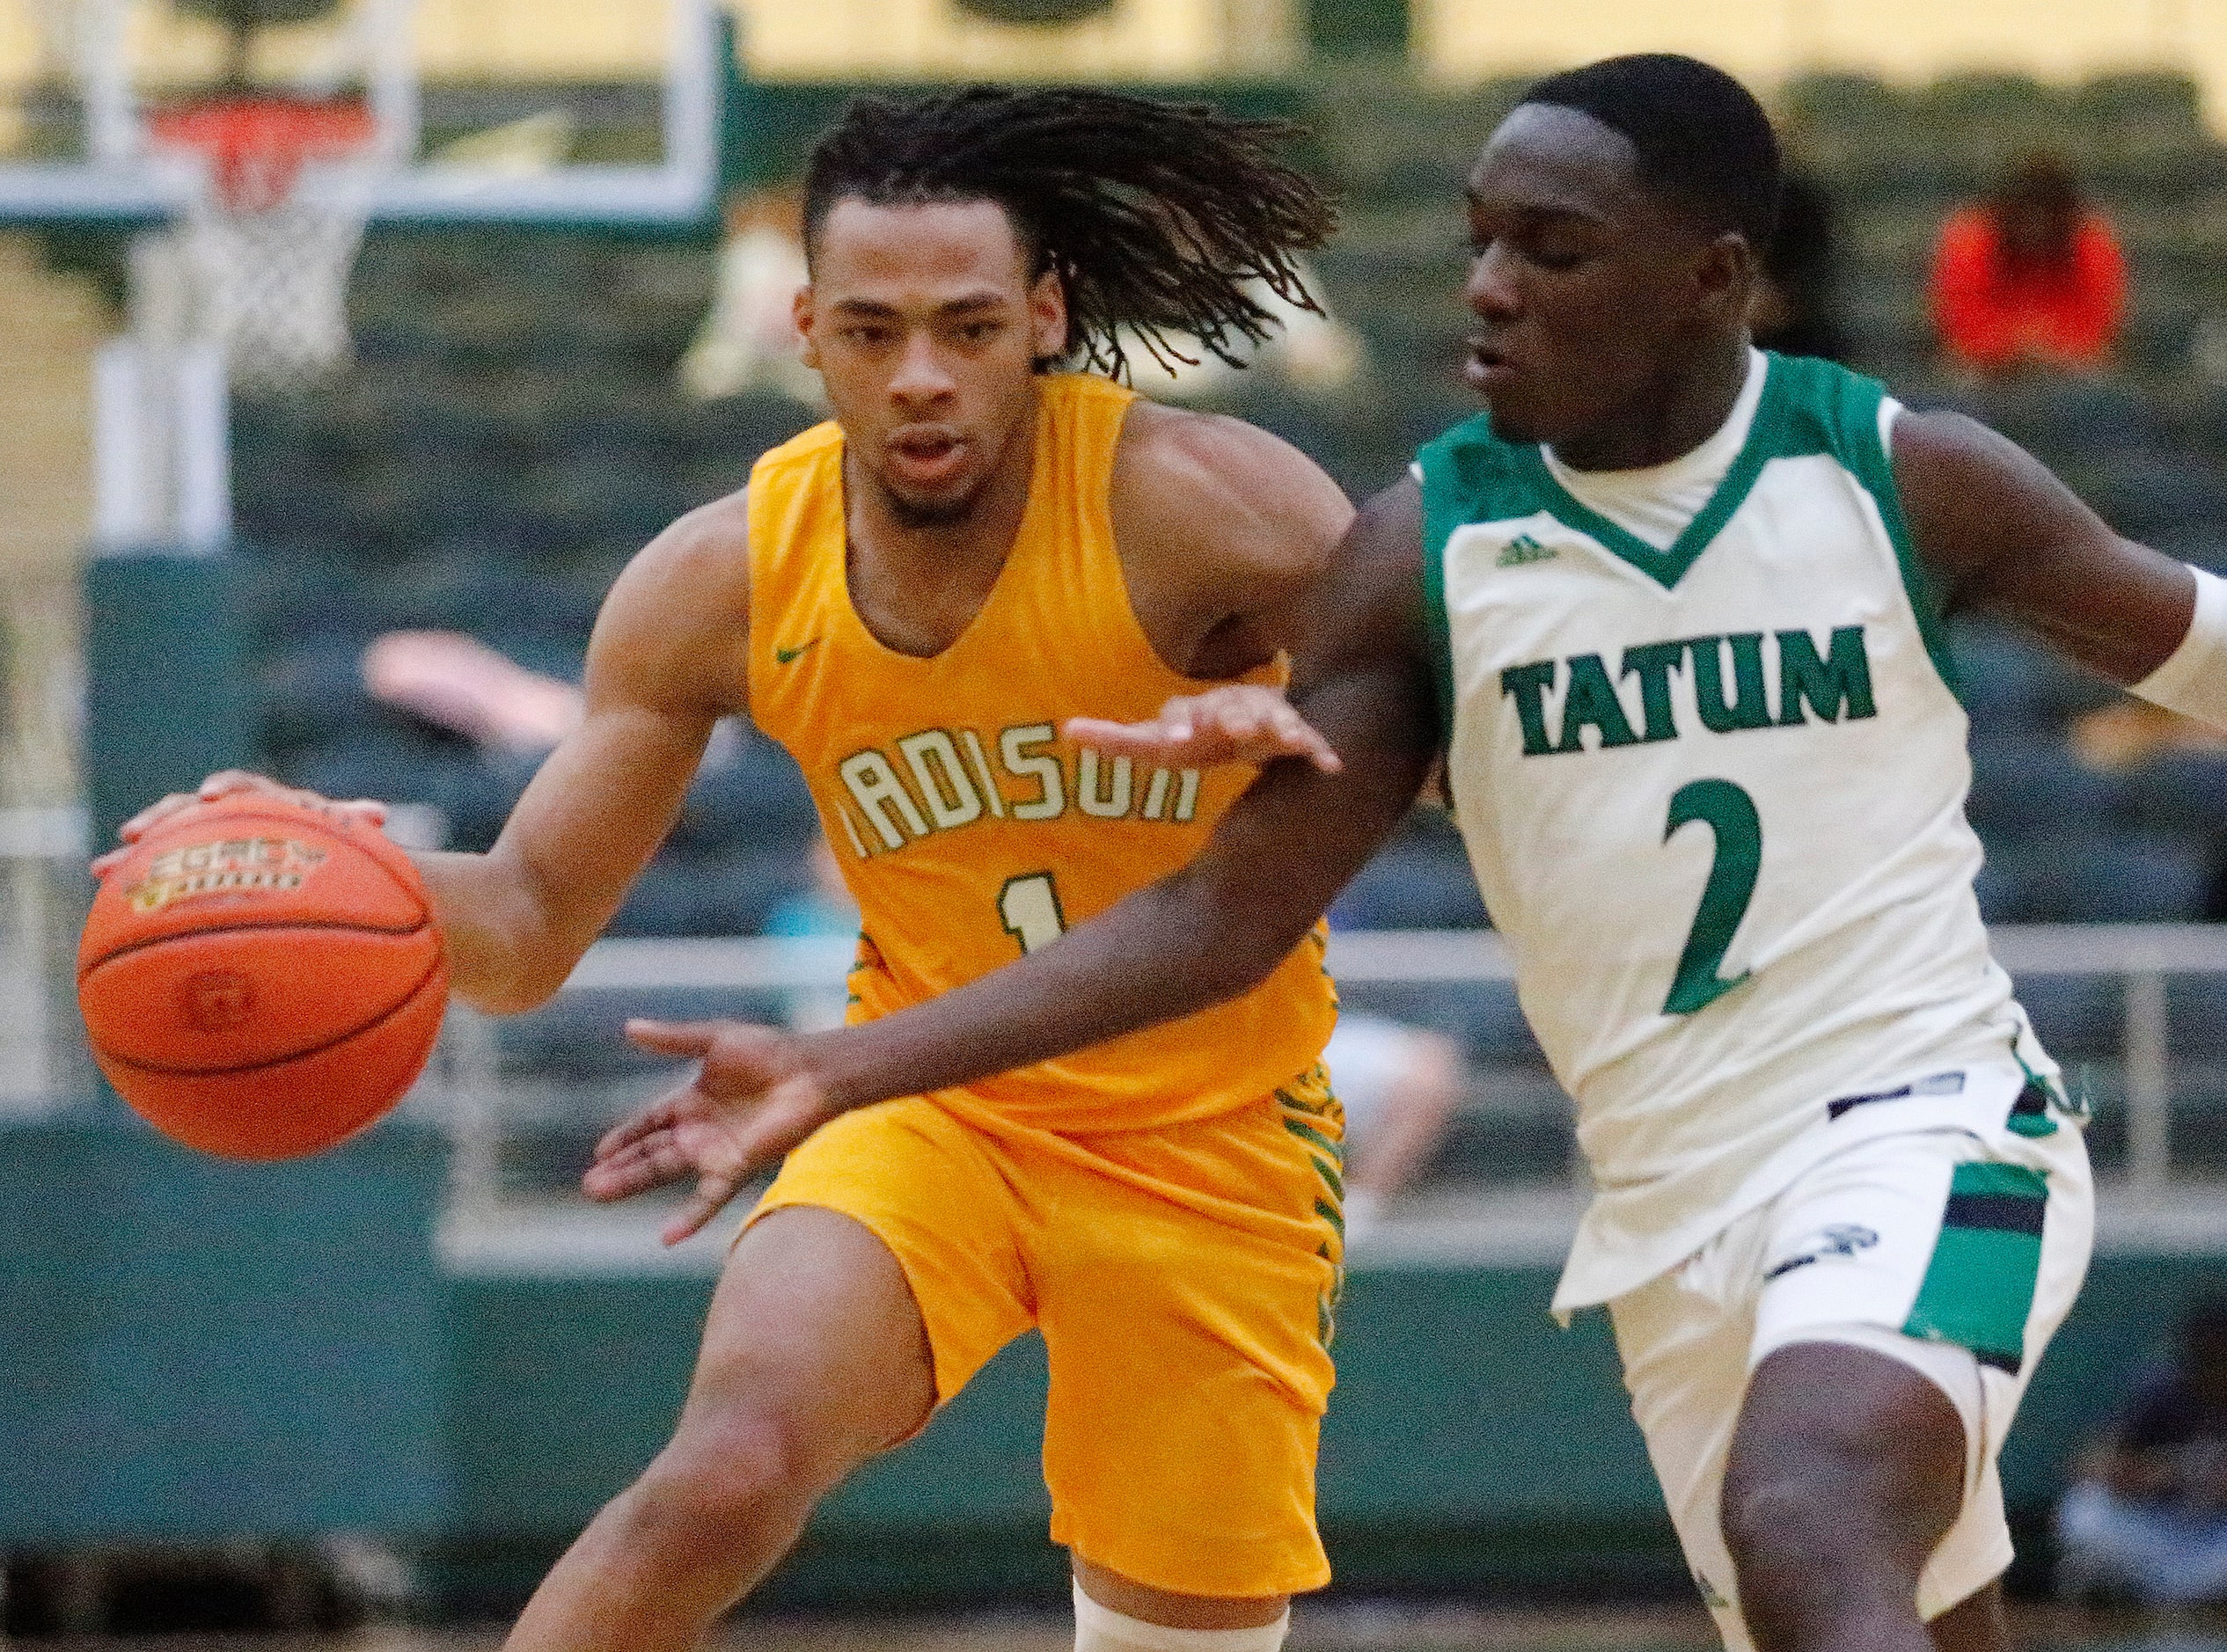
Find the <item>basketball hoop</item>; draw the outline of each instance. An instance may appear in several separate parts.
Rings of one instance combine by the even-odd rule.
[[[156,149],[201,157],[208,168],[208,186],[197,194],[179,230],[199,296],[203,327],[223,347],[235,385],[264,390],[297,388],[346,362],[351,355],[345,306],[348,276],[368,219],[377,124],[371,112],[358,102],[254,94],[214,98],[149,113],[148,138]],[[299,190],[305,165],[320,165],[319,189]]]

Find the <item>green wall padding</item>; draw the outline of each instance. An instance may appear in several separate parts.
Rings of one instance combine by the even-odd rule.
[[[86,713],[84,749],[91,828],[94,844],[106,845],[120,823],[167,792],[190,789],[210,771],[245,762],[250,751],[250,696],[234,561],[227,556],[183,556],[152,548],[142,553],[101,555],[89,561],[85,580]]]
[[[0,1550],[131,1539],[216,1540],[349,1531],[429,1532],[444,1524],[449,1363],[432,1230],[443,1194],[443,1155],[421,1132],[392,1124],[330,1154],[284,1165],[233,1165],[168,1144],[140,1124],[0,1129]]]

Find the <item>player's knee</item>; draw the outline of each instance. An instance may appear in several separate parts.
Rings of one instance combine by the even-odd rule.
[[[1076,1626],[1075,1652],[1280,1652],[1289,1631],[1291,1615],[1287,1599],[1256,1602],[1205,1602],[1192,1597],[1180,1602],[1176,1622],[1188,1619],[1213,1625],[1220,1615],[1214,1608],[1240,1604],[1278,1610],[1278,1615],[1267,1622],[1211,1626],[1176,1626],[1128,1614],[1103,1604],[1087,1591],[1079,1574],[1073,1589]],[[1155,1618],[1166,1615],[1174,1600],[1165,1597],[1150,1604]],[[1132,1602],[1132,1609],[1146,1609],[1138,1602]],[[1097,1573],[1102,1583],[1108,1575]]]
[[[1738,1460],[1727,1468],[1720,1507],[1721,1529],[1733,1564],[1742,1615],[1758,1648],[1771,1649],[1828,1644],[1849,1625],[1884,1612],[1898,1618],[1913,1614],[1916,1584],[1929,1544],[1920,1539],[1900,1491],[1901,1476],[1859,1449],[1834,1442],[1808,1453],[1791,1446],[1772,1458]]]
[[[1720,1517],[1726,1546],[1733,1561],[1740,1611],[1754,1645],[1764,1652],[1782,1652],[1825,1643],[1830,1626],[1857,1615],[1850,1608],[1872,1588],[1871,1561],[1846,1530],[1835,1530],[1828,1484],[1789,1472],[1749,1472],[1725,1479]]]
[[[1720,1510],[1723,1530],[1747,1594],[1748,1573],[1776,1577],[1796,1572],[1826,1587],[1836,1576],[1880,1579],[1897,1588],[1914,1582],[1928,1553],[1954,1519],[1961,1497],[1963,1425],[1952,1402],[1923,1377],[1878,1356],[1822,1344],[1795,1344],[1772,1354],[1753,1378],[1725,1471]]]
[[[628,1494],[632,1517],[654,1543],[657,1533],[674,1534],[678,1543],[721,1548],[768,1519],[780,1518],[817,1494],[809,1453],[794,1423],[774,1412],[741,1412],[687,1421]]]
[[[1848,1553],[1846,1545],[1837,1542],[1828,1506],[1832,1498],[1822,1478],[1783,1466],[1743,1469],[1736,1464],[1725,1476],[1720,1509],[1721,1528],[1738,1575],[1744,1603],[1781,1595],[1784,1583],[1797,1579],[1816,1581],[1836,1566]]]

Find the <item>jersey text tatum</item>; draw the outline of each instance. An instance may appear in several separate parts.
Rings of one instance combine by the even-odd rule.
[[[1776,632],[1776,693],[1768,693],[1764,632],[1746,632],[1649,643],[1623,649],[1615,677],[1637,679],[1640,694],[1637,727],[1600,654],[1519,664],[1500,672],[1500,690],[1515,702],[1525,757],[1582,752],[1587,728],[1595,731],[1594,749],[1671,740],[1681,735],[1671,686],[1673,674],[1691,670],[1696,711],[1704,729],[1718,734],[1821,721],[1867,719],[1876,715],[1872,683],[1861,626],[1835,628],[1821,656],[1810,632],[1799,629]],[[1547,696],[1559,689],[1558,728],[1549,729]]]

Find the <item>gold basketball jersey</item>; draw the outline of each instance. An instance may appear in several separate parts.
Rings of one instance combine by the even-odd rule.
[[[848,591],[840,428],[825,423],[765,456],[752,471],[749,506],[751,611],[748,690],[753,719],[799,762],[863,919],[850,1016],[862,1021],[926,1000],[1016,959],[1190,860],[1255,771],[1234,765],[1204,772],[1139,765],[1064,742],[1058,728],[1069,717],[1149,719],[1167,698],[1212,686],[1176,673],[1157,658],[1133,613],[1114,543],[1108,488],[1130,391],[1096,376],[1059,376],[1041,380],[1031,486],[1018,536],[982,610],[953,645],[931,659],[904,655],[880,643],[855,612]],[[1260,1095],[1316,1063],[1335,1015],[1320,928],[1256,990],[1223,1005],[1063,1058],[968,1086],[971,1099],[1017,1121],[1071,1132],[1145,1128],[1212,1116]],[[1246,680],[1277,683],[1281,668],[1264,667]]]

